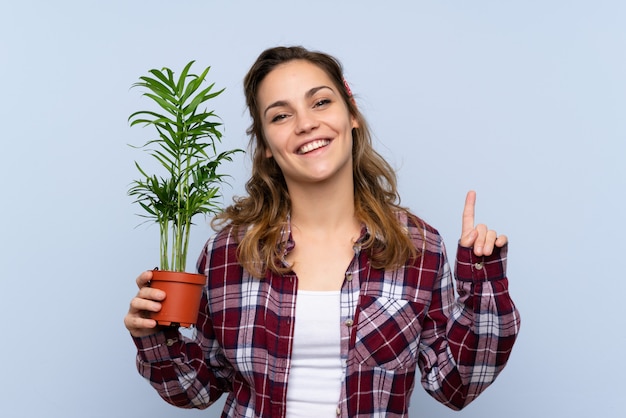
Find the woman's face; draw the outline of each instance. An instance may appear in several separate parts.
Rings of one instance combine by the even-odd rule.
[[[257,100],[264,136],[267,146],[266,157],[273,157],[281,169],[289,187],[298,184],[330,181],[352,175],[352,129],[358,126],[354,117],[350,114],[338,88],[327,74],[319,67],[305,60],[295,60],[277,66],[261,81],[257,94]]]

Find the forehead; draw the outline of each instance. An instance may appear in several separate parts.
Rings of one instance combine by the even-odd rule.
[[[311,89],[320,86],[327,86],[335,89],[334,83],[328,74],[320,67],[306,60],[294,60],[279,65],[269,72],[260,84],[257,93],[258,98],[260,102],[265,102],[273,100],[286,100],[293,97],[301,96]]]

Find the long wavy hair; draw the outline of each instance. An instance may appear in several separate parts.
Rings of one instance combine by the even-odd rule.
[[[234,202],[213,220],[213,227],[217,229],[227,226],[234,228],[234,235],[239,237],[238,248],[238,258],[240,263],[252,276],[262,278],[268,270],[283,274],[289,271],[281,261],[285,249],[279,245],[291,206],[290,196],[281,170],[273,158],[266,157],[267,143],[264,135],[257,99],[259,85],[270,72],[279,65],[295,60],[305,60],[319,67],[329,76],[358,124],[352,131],[353,139],[352,160],[353,164],[355,216],[367,227],[369,233],[360,248],[368,252],[373,268],[397,268],[419,254],[406,229],[398,220],[397,211],[403,211],[414,220],[416,227],[420,228],[421,222],[400,205],[395,172],[382,156],[375,151],[372,145],[371,135],[366,122],[356,105],[351,93],[344,80],[342,65],[338,60],[328,54],[308,50],[300,46],[271,48],[263,51],[244,78],[244,92],[252,122],[247,131],[250,138],[249,148],[252,155],[252,174],[246,185],[247,196],[234,198]]]

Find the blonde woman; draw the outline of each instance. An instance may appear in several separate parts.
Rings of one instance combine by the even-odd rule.
[[[442,239],[434,228],[399,205],[395,172],[373,148],[368,128],[343,77],[341,65],[332,56],[298,47],[275,47],[263,52],[243,80],[252,123],[249,129],[253,160],[252,175],[246,185],[247,195],[238,199],[213,221],[217,234],[209,239],[199,259],[198,270],[208,278],[193,339],[182,337],[177,329],[157,327],[155,321],[146,318],[145,311],[157,312],[166,294],[146,286],[152,274],[144,271],[137,279],[139,290],[124,321],[138,348],[138,370],[168,403],[185,408],[205,408],[227,392],[223,417],[406,417],[417,371],[423,387],[437,400],[454,409],[462,409],[491,384],[506,364],[519,329],[520,317],[508,293],[506,273],[507,238],[482,225],[474,225],[475,192],[467,193],[453,279]]]

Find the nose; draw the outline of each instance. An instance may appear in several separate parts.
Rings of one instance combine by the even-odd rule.
[[[319,123],[311,111],[302,111],[297,114],[296,118],[296,133],[298,134],[307,133],[313,130],[319,126]]]

